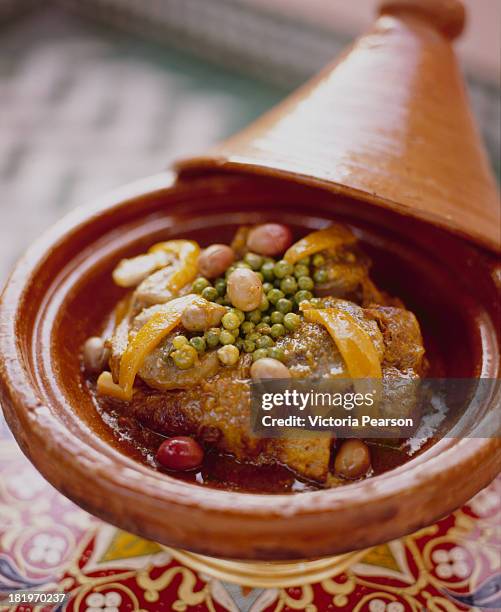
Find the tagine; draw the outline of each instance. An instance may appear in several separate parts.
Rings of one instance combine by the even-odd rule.
[[[252,371],[290,373],[291,384],[302,375],[300,365],[322,372],[375,367],[383,382],[393,375],[497,380],[500,374],[499,297],[499,194],[466,100],[464,84],[450,43],[464,25],[464,8],[457,0],[383,0],[374,26],[333,64],[254,124],[207,153],[116,192],[75,213],[38,240],[13,271],[0,303],[0,395],[6,420],[21,448],[51,484],[86,510],[123,529],[166,545],[221,558],[264,560],[312,559],[384,543],[433,523],[471,498],[499,473],[501,458],[499,437],[483,435],[499,411],[499,390],[466,407],[455,435],[429,441],[408,460],[409,442],[375,447],[370,440],[318,442],[309,449],[271,443],[253,445],[242,433],[244,387],[253,384]],[[289,260],[287,252],[309,233],[332,223],[347,240]],[[276,251],[266,252],[249,240],[256,226],[276,221],[289,226],[293,234]],[[231,298],[231,273],[252,279],[253,308],[247,311],[238,290]],[[213,276],[198,263],[224,253],[235,258]],[[190,329],[186,308],[205,317],[220,316],[206,329]],[[343,345],[328,312],[347,322],[350,351]],[[351,455],[356,443],[359,469],[349,474],[340,458]],[[244,241],[232,244],[232,233],[242,224],[252,227]],[[145,284],[165,273],[160,295],[152,282],[149,303]],[[204,405],[206,399],[228,407],[224,416]],[[117,286],[139,264],[139,273],[128,287]],[[363,343],[367,360],[353,358],[353,351]],[[299,289],[299,278],[313,279],[313,289]],[[273,264],[273,278],[264,279],[263,264]],[[420,322],[397,300],[381,292],[381,288],[404,301]],[[289,313],[277,307],[281,298],[292,305]],[[338,224],[353,228],[361,246]],[[148,334],[160,318],[162,335]],[[326,264],[313,265],[316,254],[323,255]],[[306,299],[295,299],[299,291],[311,292]],[[228,406],[227,387],[236,401]],[[304,264],[309,274],[294,274]],[[336,287],[335,279],[354,281]]]

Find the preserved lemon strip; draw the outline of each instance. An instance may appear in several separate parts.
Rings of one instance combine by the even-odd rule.
[[[204,299],[199,296],[192,294],[171,300],[159,311],[154,314],[140,329],[127,347],[120,361],[119,378],[118,385],[114,382],[110,372],[103,372],[99,377],[97,383],[97,389],[99,393],[127,401],[131,401],[135,377],[145,358],[161,341],[167,334],[179,324],[184,310],[188,305]]]
[[[148,251],[151,255],[160,252],[172,253],[180,260],[181,264],[179,268],[174,271],[168,282],[168,289],[175,293],[187,284],[195,279],[197,272],[197,262],[200,251],[200,247],[195,241],[185,240],[173,240],[153,245]]]
[[[130,393],[130,396],[127,396],[122,388],[117,384],[113,381],[113,377],[109,371],[103,371],[99,376],[97,382],[97,390],[98,394],[107,396],[126,401],[130,401],[132,398],[132,393]]]
[[[180,263],[173,272],[168,282],[168,289],[174,293],[193,280],[197,272],[197,262],[200,250],[196,242],[188,240],[172,240],[153,245],[147,253],[120,261],[112,274],[114,282],[121,287],[132,287],[137,285],[155,271],[169,265],[170,261],[168,255],[174,255]]]
[[[337,308],[316,309],[305,307],[304,312],[306,321],[323,324],[333,339],[343,358],[351,378],[382,379],[381,365],[375,345],[367,333],[351,315],[342,310]]]
[[[291,246],[284,255],[283,259],[293,264],[302,259],[325,249],[334,249],[342,245],[356,243],[356,238],[348,228],[342,225],[334,224],[328,228],[311,233],[306,236]]]
[[[119,301],[115,309],[115,327],[119,325],[122,320],[128,315],[130,308],[132,300],[132,293],[129,293],[126,297]]]
[[[157,270],[167,265],[169,261],[165,252],[157,251],[159,252],[142,254],[132,258],[122,259],[113,271],[112,276],[116,285],[127,288],[136,286],[151,274]]]

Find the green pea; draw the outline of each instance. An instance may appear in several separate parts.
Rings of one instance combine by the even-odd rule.
[[[201,336],[195,336],[191,338],[189,342],[198,353],[203,353],[206,349],[206,343],[205,339]]]
[[[327,270],[321,268],[321,269],[316,270],[313,276],[315,283],[320,283],[318,284],[325,283],[328,279],[328,274]]]
[[[267,316],[262,317],[261,322],[265,324],[270,325],[271,321],[271,317],[269,315],[265,315]]]
[[[254,351],[252,355],[253,361],[256,361],[260,359],[265,358],[268,356],[268,351],[266,348],[262,348]]]
[[[218,294],[217,290],[213,287],[211,286],[207,286],[209,287],[204,288],[201,294],[203,298],[209,301],[213,301],[218,298]]]
[[[273,347],[274,343],[273,339],[268,335],[263,335],[256,341],[256,345],[259,349]]]
[[[237,329],[240,325],[240,321],[239,317],[235,314],[231,312],[228,312],[222,317],[221,322],[224,328],[232,331]]]
[[[310,272],[308,266],[297,264],[294,268],[294,274],[298,279],[303,276],[309,276]]]
[[[170,345],[166,345],[168,346],[164,346],[161,350],[161,358],[165,363],[169,363],[169,361],[171,354],[172,350],[172,346]]]
[[[266,295],[272,288],[273,290],[274,285],[270,282],[264,282],[263,285],[263,291]]]
[[[214,286],[219,296],[223,297],[226,293],[226,283],[225,279],[221,278],[219,278],[214,282]]]
[[[253,332],[255,325],[255,324],[250,321],[246,321],[242,323],[241,328],[241,329],[244,334],[248,334]]]
[[[307,276],[301,276],[298,280],[297,284],[300,290],[306,290],[311,291],[314,287],[314,282],[311,277]]]
[[[268,300],[271,304],[276,305],[276,304],[280,299],[285,297],[285,294],[279,289],[274,288],[268,292],[267,297]]]
[[[244,261],[254,270],[258,270],[262,267],[263,263],[263,259],[260,255],[250,252],[249,252],[244,256]]]
[[[322,299],[320,298],[314,297],[309,300],[309,301],[311,305],[315,308],[321,308],[323,305]]]
[[[282,279],[280,286],[282,292],[287,295],[294,294],[297,290],[298,285],[294,277],[290,276],[286,276],[286,277]]]
[[[254,332],[246,336],[246,341],[247,340],[251,341],[255,343],[261,336],[262,335],[256,332]]]
[[[236,267],[235,265],[232,265],[226,270],[225,275],[225,279],[228,279],[231,274],[235,271]]]
[[[325,264],[325,260],[324,256],[319,253],[318,253],[313,256],[313,261],[312,259],[313,266],[318,268],[319,267]]]
[[[224,329],[223,329],[220,334],[219,340],[222,345],[225,345],[234,344],[235,340],[235,335],[228,330]]]
[[[274,265],[276,265],[272,262],[267,262],[262,265],[262,266],[260,270],[261,274],[262,274],[265,281],[273,281],[275,277],[274,274]]]
[[[216,347],[219,343],[220,339],[220,329],[218,328],[211,328],[205,333],[205,337],[207,345],[212,348]]]
[[[270,326],[267,324],[263,322],[262,322],[257,325],[255,329],[256,333],[263,334],[269,334],[271,330]]]
[[[280,289],[281,279],[276,279],[274,282],[274,286],[275,288]]]
[[[174,349],[179,349],[183,347],[184,345],[188,344],[188,339],[183,335],[179,335],[175,337],[174,337],[172,341],[172,345]]]
[[[233,314],[239,318],[240,323],[243,323],[245,320],[245,313],[242,311],[236,308],[231,308],[229,312]]]
[[[272,347],[268,349],[268,357],[276,359],[280,361],[284,361],[285,357],[285,353],[283,349],[280,347]]]
[[[260,271],[256,271],[256,274],[257,276],[260,280],[262,282],[264,281],[264,277],[262,273]]]
[[[242,338],[237,338],[235,342],[235,345],[238,349],[240,351],[242,350],[244,341]]]
[[[310,300],[313,296],[311,292],[306,290],[301,290],[296,293],[294,297],[297,304],[299,305],[302,301],[309,300]]]
[[[251,269],[251,267],[247,262],[240,260],[234,264],[236,268],[240,268]]]
[[[243,351],[246,353],[253,353],[256,347],[255,342],[254,342],[250,340],[244,340],[243,345]]]
[[[308,255],[308,257],[303,258],[298,261],[298,264],[306,266],[309,266],[311,261],[311,259]]]
[[[239,351],[237,347],[233,345],[226,345],[217,350],[217,354],[220,361],[225,365],[231,366],[236,364],[239,358]]]
[[[300,325],[301,321],[301,317],[298,314],[290,312],[291,313],[288,313],[284,316],[283,323],[286,329],[291,331],[296,329]]]
[[[201,294],[204,289],[210,286],[210,282],[205,278],[204,277],[200,277],[196,279],[195,280],[192,285],[192,290],[194,293]]]
[[[246,319],[251,322],[255,324],[259,323],[261,319],[261,312],[258,310],[254,310],[247,313],[246,314]]]
[[[261,312],[268,310],[269,306],[269,302],[267,296],[263,294],[260,304],[258,308]]]
[[[288,262],[284,260],[281,260],[276,263],[274,267],[274,271],[275,277],[281,279],[288,275],[291,275],[293,271],[293,265]]]
[[[194,365],[196,358],[197,352],[192,346],[188,345],[184,345],[183,347],[173,352],[171,356],[176,366],[180,369],[188,369]]]
[[[218,297],[214,302],[220,305],[225,305],[225,299],[222,297]]]
[[[283,322],[284,318],[284,314],[278,311],[273,311],[270,317],[272,325],[273,324],[278,324]]]
[[[231,306],[231,301],[228,295],[229,294],[225,294],[224,298],[223,299],[223,305],[230,306]]]
[[[276,309],[284,314],[285,314],[291,311],[293,307],[293,304],[291,300],[284,298],[280,298],[276,304]]]
[[[286,331],[284,325],[280,323],[278,323],[271,326],[271,336],[274,338],[278,338],[284,335],[285,335]]]

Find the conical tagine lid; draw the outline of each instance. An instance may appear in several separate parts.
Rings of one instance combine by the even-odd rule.
[[[249,172],[279,176],[318,186],[425,220],[460,234],[492,250],[500,250],[500,211],[498,191],[470,111],[463,82],[450,41],[463,30],[465,9],[457,0],[388,0],[381,3],[379,16],[371,30],[356,41],[350,49],[316,77],[249,127],[201,157],[180,162],[177,166],[181,176],[204,172],[225,171]]]

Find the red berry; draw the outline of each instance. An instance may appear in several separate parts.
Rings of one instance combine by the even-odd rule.
[[[191,437],[180,436],[168,439],[163,442],[158,449],[156,456],[157,461],[163,466],[169,469],[178,471],[191,470],[201,465],[204,457],[204,452],[201,446]]]

